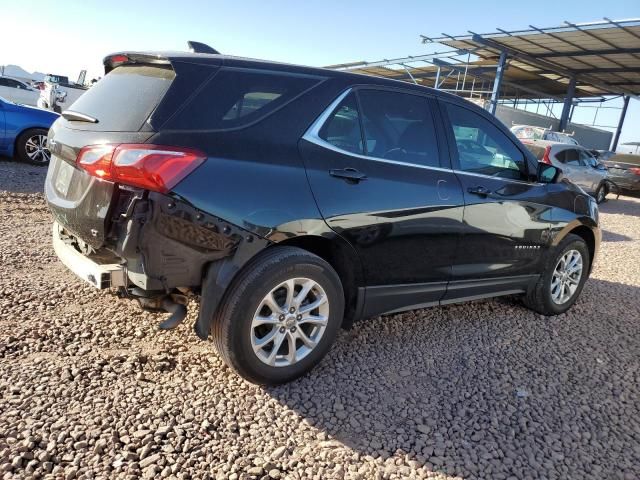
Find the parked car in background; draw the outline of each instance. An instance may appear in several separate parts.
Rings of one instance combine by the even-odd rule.
[[[501,295],[522,295],[526,306],[546,316],[564,313],[575,303],[590,272],[600,243],[597,203],[578,187],[562,179],[559,168],[538,161],[493,115],[463,99],[431,88],[376,77],[213,54],[123,52],[104,58],[106,75],[57,120],[50,131],[52,158],[45,186],[46,198],[54,217],[53,246],[60,260],[81,278],[99,288],[117,288],[124,297],[136,299],[143,308],[173,314],[160,327],[172,328],[184,319],[189,296],[201,296],[195,333],[204,340],[211,336],[222,359],[245,379],[262,384],[277,384],[297,378],[317,364],[328,351],[339,327],[376,315]]]
[[[39,90],[20,80],[4,76],[0,76],[0,96],[12,102],[25,105],[36,106],[39,96]]]
[[[588,149],[578,146],[540,140],[539,141],[523,140],[523,144],[534,154],[539,161],[556,166],[561,169],[566,178],[582,188],[600,203],[604,201],[609,191],[609,186],[607,182],[607,168],[599,162]]]
[[[620,190],[621,194],[636,196],[640,194],[640,155],[617,154],[608,158],[603,162],[608,169],[609,178]]]
[[[49,84],[56,87],[54,88],[59,92],[58,96],[62,95],[64,99],[65,107],[68,108],[87,91],[87,87],[69,81],[68,77],[59,75],[47,74],[45,77],[45,85]]]
[[[53,122],[58,118],[57,114],[49,111],[17,104],[6,99],[0,97],[0,154],[11,157],[15,155],[22,161],[36,165],[48,165],[50,158],[47,140],[48,131]]]
[[[572,135],[561,132],[556,132],[546,128],[536,126],[522,125],[515,125],[510,129],[515,136],[521,140],[533,140],[535,141],[540,140],[561,143],[571,145],[579,145],[579,144]]]

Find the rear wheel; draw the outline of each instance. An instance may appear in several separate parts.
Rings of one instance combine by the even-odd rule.
[[[524,301],[525,305],[535,311],[544,315],[557,315],[565,312],[575,303],[588,277],[590,265],[589,251],[585,242],[581,237],[570,233],[558,246],[548,259],[543,273],[536,284],[526,295]]]
[[[275,247],[266,251],[248,265],[231,285],[214,319],[212,333],[215,347],[227,365],[247,380],[260,384],[280,384],[294,379],[304,374],[316,365],[328,351],[342,322],[344,303],[342,285],[338,276],[331,266],[322,259],[301,249],[290,247]]]
[[[45,166],[49,164],[50,158],[50,152],[48,148],[47,138],[48,132],[46,129],[41,129],[37,128],[25,131],[19,136],[16,142],[16,150],[18,157],[21,161],[35,165],[40,165]]]

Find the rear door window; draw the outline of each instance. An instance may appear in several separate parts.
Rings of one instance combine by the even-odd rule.
[[[319,83],[323,78],[315,76],[258,70],[223,68],[194,97],[169,120],[163,128],[174,130],[222,130],[242,127],[261,119]]]
[[[4,86],[12,88],[20,88],[21,84],[18,82],[12,79],[4,78],[0,78],[0,86]]]
[[[568,148],[559,153],[556,157],[563,163],[572,166],[581,166],[579,151],[573,148]]]
[[[365,90],[358,91],[362,114],[366,154],[373,157],[427,166],[440,167],[440,162],[434,123],[427,98],[421,96],[385,90]]]
[[[77,128],[104,131],[138,131],[154,110],[165,94],[175,76],[174,72],[171,68],[158,66],[126,65],[115,68],[106,75],[70,106],[68,110],[84,114],[97,119],[98,123],[93,123],[70,121],[71,128]]]
[[[355,94],[351,93],[338,105],[319,131],[319,137],[328,143],[342,150],[353,153],[360,154],[364,154],[358,109]]]

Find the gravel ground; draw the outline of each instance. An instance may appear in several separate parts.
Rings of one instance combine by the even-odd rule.
[[[524,309],[514,298],[430,309],[376,318],[340,335],[324,363],[304,378],[278,388],[259,388],[240,379],[221,363],[209,344],[197,340],[191,329],[195,313],[175,331],[158,332],[159,317],[83,284],[58,263],[50,246],[50,218],[41,193],[45,170],[0,160],[0,400],[0,477],[5,478],[242,478],[339,479],[348,478],[633,479],[640,478],[640,199],[611,200],[601,207],[604,235],[601,256],[578,304],[567,314],[548,319]]]

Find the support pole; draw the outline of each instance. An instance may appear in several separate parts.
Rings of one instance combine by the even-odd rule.
[[[623,127],[626,114],[630,98],[629,96],[625,96],[622,110],[620,115],[618,125],[614,137],[611,147],[611,150],[614,151],[616,150],[621,132]]]
[[[437,70],[435,82],[434,88],[436,89],[439,89],[439,85],[441,72],[441,68],[439,65]]]
[[[572,76],[570,79],[566,95],[564,102],[562,113],[560,119],[558,130],[561,132],[565,131],[567,127],[571,110],[573,99],[575,95],[576,81],[576,77]]]
[[[502,81],[505,68],[507,55],[505,51],[502,51],[500,55],[499,62],[497,67],[496,74],[491,97],[490,112],[495,115],[497,108]]]

